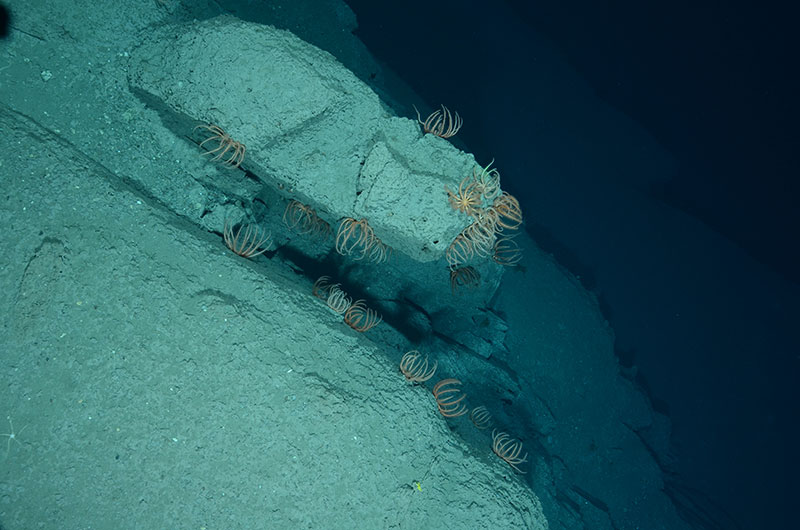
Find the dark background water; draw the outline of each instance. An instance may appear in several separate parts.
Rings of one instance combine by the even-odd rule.
[[[636,368],[656,407],[670,416],[674,427],[674,486],[695,496],[715,514],[720,527],[791,528],[789,507],[796,496],[798,396],[798,286],[800,282],[798,135],[797,17],[788,3],[643,2],[409,1],[399,3],[347,0],[359,19],[358,37],[434,106],[442,102],[461,113],[466,123],[460,136],[483,164],[495,156],[505,187],[519,196],[528,215],[527,230],[600,296],[605,314],[615,331],[621,364]],[[574,106],[574,102],[595,99],[597,105]],[[560,56],[565,68],[554,66],[553,54]]]

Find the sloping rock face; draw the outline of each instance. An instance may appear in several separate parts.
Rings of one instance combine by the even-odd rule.
[[[470,449],[452,435],[428,391],[408,384],[380,348],[343,324],[340,318],[310,294],[310,285],[278,260],[249,261],[221,249],[219,240],[198,227],[181,221],[156,199],[137,190],[53,132],[0,105],[0,150],[14,154],[4,159],[4,201],[0,213],[5,264],[0,275],[2,385],[9,393],[2,431],[15,434],[0,469],[0,519],[4,528],[113,528],[122,522],[128,528],[448,528],[548,528],[537,497],[520,481],[509,478],[506,464],[470,455]]]

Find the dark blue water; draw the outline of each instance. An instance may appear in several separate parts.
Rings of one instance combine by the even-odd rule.
[[[347,0],[359,18],[358,37],[432,105],[444,103],[462,114],[466,124],[459,137],[480,160],[496,159],[505,187],[521,199],[530,234],[600,297],[607,318],[615,330],[620,364],[637,369],[638,381],[657,409],[669,415],[674,425],[668,490],[698,528],[793,528],[787,508],[796,497],[798,396],[800,354],[798,301],[800,272],[798,165],[798,80],[794,50],[799,48],[788,9],[761,3],[759,8],[704,2],[672,2],[658,6],[627,1],[612,4],[573,1],[556,3],[455,1],[386,3]]]

